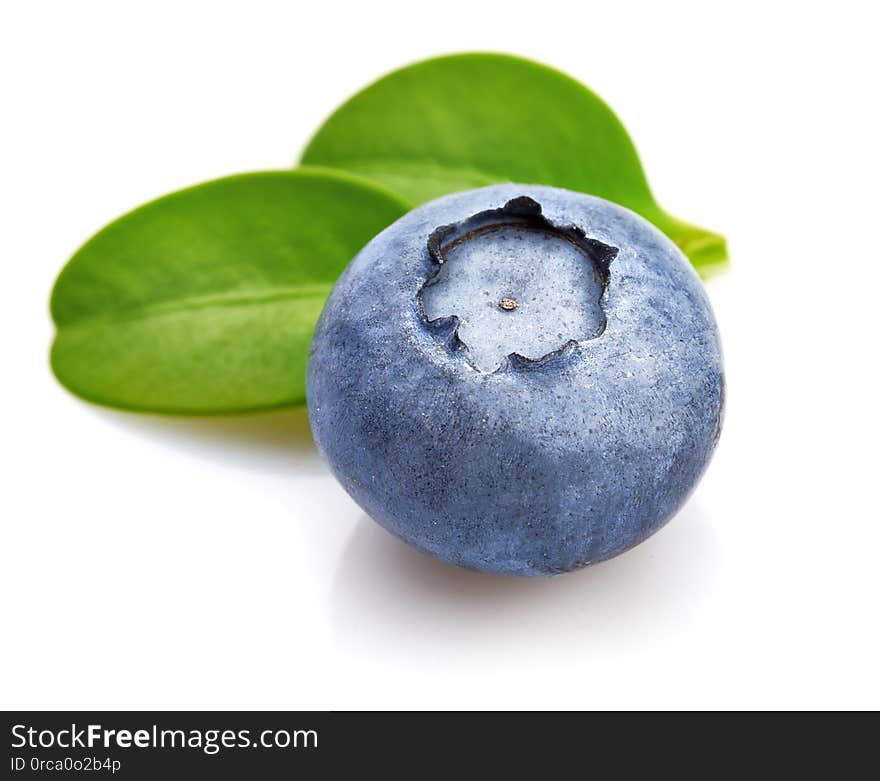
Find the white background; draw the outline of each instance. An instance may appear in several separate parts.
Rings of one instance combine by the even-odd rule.
[[[0,708],[377,708],[880,707],[877,358],[880,299],[877,19],[868,19],[870,3],[624,3],[285,3],[79,2],[5,4],[0,21],[2,296],[2,487],[0,491]],[[476,49],[509,51],[553,64],[590,85],[613,106],[634,136],[658,199],[671,213],[729,236],[733,270],[707,284],[724,339],[730,388],[726,428],[711,468],[684,510],[657,536],[616,560],[552,580],[504,579],[455,570],[410,550],[372,523],[334,481],[315,453],[303,411],[221,420],[152,418],[100,409],[73,398],[53,380],[46,361],[52,330],[46,306],[54,275],[83,239],[126,210],[173,189],[232,172],[290,166],[310,134],[338,103],[384,72],[434,54]]]

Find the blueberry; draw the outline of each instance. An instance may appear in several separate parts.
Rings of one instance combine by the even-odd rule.
[[[724,384],[717,326],[699,279],[681,252],[651,224],[624,208],[587,195],[541,186],[505,184],[449,195],[415,209],[372,240],[349,265],[332,292],[317,327],[308,368],[308,406],[315,441],[339,481],[370,516],[411,545],[453,564],[496,573],[543,576],[565,572],[617,555],[655,533],[680,507],[707,465],[721,430]]]

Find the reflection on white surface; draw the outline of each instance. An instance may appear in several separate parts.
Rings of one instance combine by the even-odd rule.
[[[312,474],[325,471],[312,439],[306,407],[293,409],[231,416],[205,417],[168,416],[132,413],[90,406],[90,410],[103,419],[135,431],[140,435],[186,452],[236,466],[257,469],[264,473],[281,472],[290,474],[294,465],[298,474]]]
[[[543,655],[584,655],[593,647],[656,632],[675,632],[688,621],[689,610],[711,592],[718,556],[715,534],[698,506],[690,503],[659,533],[622,556],[580,571],[552,578],[499,577],[449,566],[411,548],[365,517],[356,526],[340,559],[333,587],[333,630],[338,646],[383,657],[399,653],[404,659],[412,653],[445,656],[460,654],[472,659],[484,650],[491,659],[493,647],[504,646],[507,654],[540,649]]]

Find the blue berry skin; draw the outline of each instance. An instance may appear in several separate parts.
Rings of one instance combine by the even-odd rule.
[[[453,564],[494,573],[535,576],[563,573],[610,558],[638,544],[663,526],[683,503],[707,466],[720,432],[725,391],[718,329],[699,278],[677,247],[647,221],[620,206],[583,194],[535,185],[502,184],[446,196],[413,210],[373,239],[348,266],[328,300],[314,336],[307,377],[309,415],[316,445],[345,489],[368,514],[388,530],[419,549]],[[493,221],[515,223],[522,219],[582,242],[605,283],[600,302],[605,322],[598,334],[571,335],[538,360],[511,354],[493,371],[477,365],[457,332],[460,321],[454,314],[428,322],[422,300],[423,287],[439,273],[443,235]]]

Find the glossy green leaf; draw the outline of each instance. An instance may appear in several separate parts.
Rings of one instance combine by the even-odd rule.
[[[725,240],[718,234],[687,224],[663,212],[652,195],[633,144],[622,124],[604,102],[577,81],[543,65],[510,56],[494,54],[465,54],[432,59],[395,71],[354,96],[331,116],[313,138],[301,157],[303,163],[342,169],[366,176],[403,195],[414,205],[447,193],[502,181],[553,185],[601,196],[640,213],[671,237],[701,271],[726,259]]]
[[[139,410],[199,414],[242,411],[303,403],[305,392],[305,366],[313,330],[326,298],[344,267],[366,242],[407,210],[399,198],[371,183],[345,173],[303,168],[294,171],[247,174],[213,181],[160,198],[125,215],[99,232],[74,255],[57,279],[50,306],[58,330],[51,354],[52,367],[60,381],[76,394],[101,404]]]

